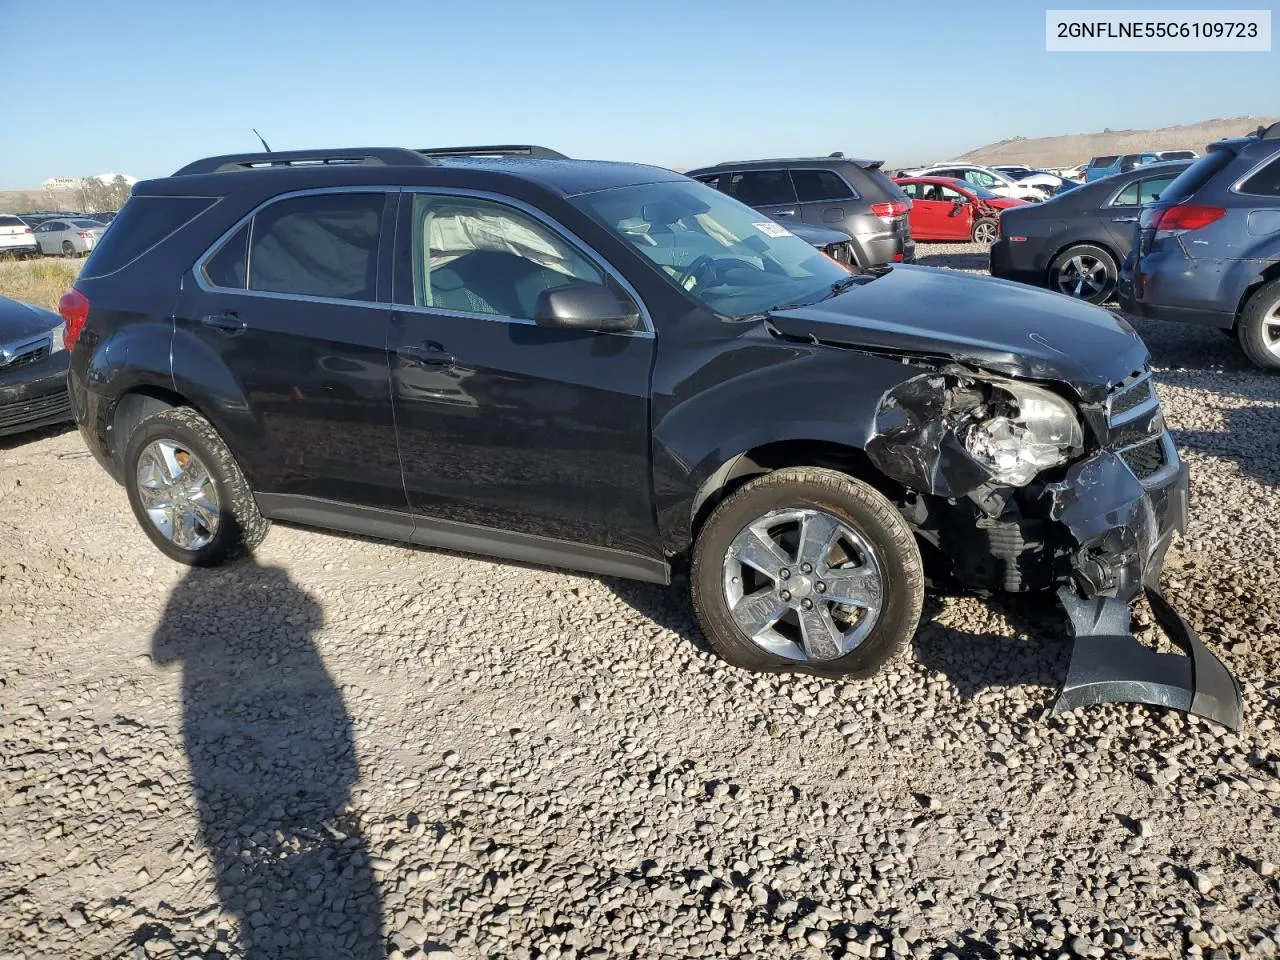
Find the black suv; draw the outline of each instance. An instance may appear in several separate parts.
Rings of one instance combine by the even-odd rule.
[[[712,646],[728,660],[748,668],[867,675],[907,645],[920,620],[926,552],[969,586],[1016,591],[1059,589],[1078,633],[1095,641],[1060,705],[1134,697],[1133,676],[1107,678],[1105,664],[1146,651],[1127,635],[1128,601],[1155,585],[1169,541],[1186,523],[1187,474],[1163,425],[1140,338],[1105,311],[1011,283],[912,266],[861,271],[839,264],[732,198],[666,169],[532,155],[374,149],[217,157],[193,163],[167,178],[141,183],[63,301],[75,417],[93,455],[124,485],[141,526],[163,553],[186,564],[217,565],[258,545],[272,519],[661,583],[687,562],[696,612]],[[1180,680],[1165,669],[1149,697],[1239,724],[1239,700],[1229,673],[1170,612],[1175,638],[1194,654]]]
[[[785,224],[793,223],[834,228],[849,234],[856,264],[863,267],[914,261],[915,251],[908,220],[910,202],[899,186],[881,169],[881,161],[849,159],[838,153],[826,157],[726,162],[715,166],[687,171],[686,175],[717,189]]]

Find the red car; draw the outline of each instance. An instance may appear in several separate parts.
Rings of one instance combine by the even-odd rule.
[[[912,201],[909,219],[911,235],[918,240],[970,241],[990,245],[999,236],[999,215],[1001,210],[1026,205],[1028,201],[999,196],[984,188],[960,179],[924,176],[899,178],[894,180]]]

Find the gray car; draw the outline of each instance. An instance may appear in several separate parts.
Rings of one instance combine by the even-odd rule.
[[[907,220],[911,201],[881,169],[882,162],[846,158],[839,154],[826,157],[728,162],[689,171],[685,174],[729,195],[784,224],[804,224],[835,229],[848,234],[853,257],[859,267],[914,261],[915,247]]]

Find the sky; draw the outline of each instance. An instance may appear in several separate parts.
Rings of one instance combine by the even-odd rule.
[[[1280,113],[1280,53],[1046,53],[1043,6],[1011,0],[891,3],[794,0],[593,0],[223,0],[202,5],[173,0],[109,0],[73,5],[0,0],[0,44],[8,68],[15,56],[29,56],[27,92],[8,87],[1,112],[0,189],[32,188],[50,177],[124,173],[144,178],[165,175],[197,157],[260,148],[250,128],[258,128],[275,150],[320,147],[538,143],[576,157],[632,160],[680,169],[736,158],[844,153],[899,164],[938,161],[999,139],[1163,126],[1211,118]],[[1107,4],[1093,0],[1083,8],[1178,9],[1207,5],[1172,2]]]

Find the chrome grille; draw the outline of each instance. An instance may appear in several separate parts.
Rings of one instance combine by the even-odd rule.
[[[51,353],[51,349],[50,345],[46,344],[36,350],[24,353],[17,356],[6,364],[0,364],[0,369],[9,370],[29,364],[33,363],[47,356]]]
[[[1148,412],[1158,404],[1151,372],[1146,369],[1132,375],[1115,388],[1109,399],[1108,414],[1109,423],[1114,427],[1134,419]]]
[[[16,367],[37,361],[52,352],[52,335],[46,334],[27,340],[0,344],[0,370],[7,371]]]
[[[1124,379],[1110,394],[1107,405],[1107,447],[1117,453],[1141,482],[1159,475],[1171,461],[1171,446],[1167,443],[1162,417],[1158,416],[1159,404],[1151,371],[1145,368]]]

